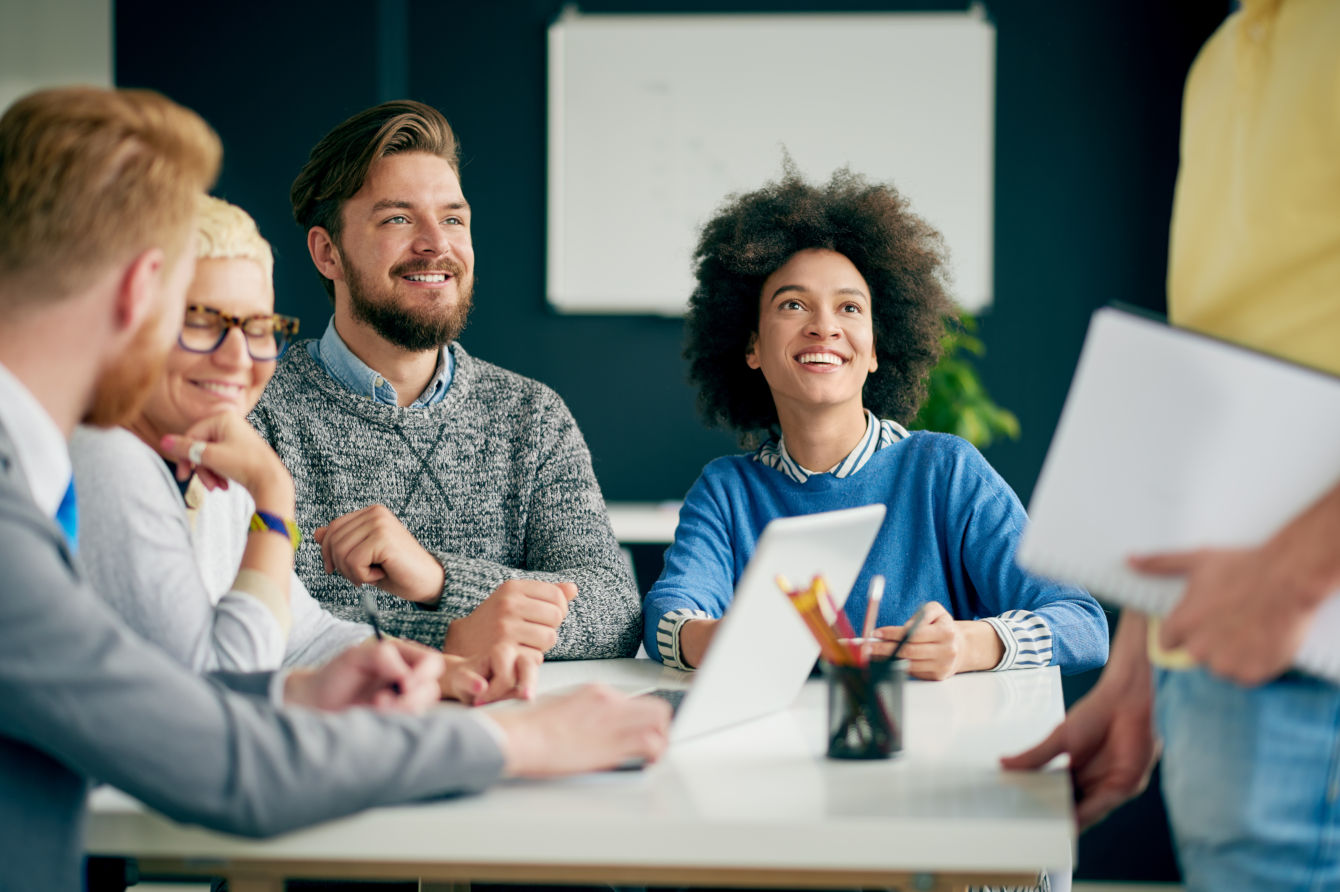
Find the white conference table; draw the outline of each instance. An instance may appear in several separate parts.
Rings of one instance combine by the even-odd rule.
[[[980,884],[1030,884],[1040,868],[1069,871],[1076,842],[1069,777],[1059,763],[1040,773],[1003,773],[995,760],[1038,741],[1064,715],[1059,673],[1051,668],[962,675],[943,682],[911,682],[906,693],[904,753],[890,761],[840,762],[824,758],[825,691],[822,681],[810,680],[792,710],[673,745],[663,759],[641,771],[609,772],[548,781],[506,781],[480,795],[374,810],[261,842],[175,824],[114,789],[94,793],[87,837],[89,854],[136,857],[142,873],[227,876],[231,892],[281,892],[284,878],[419,879],[424,890],[481,882],[736,886],[784,888],[869,887],[945,890]],[[584,682],[682,684],[686,675],[650,661],[632,659],[545,664],[540,693]]]

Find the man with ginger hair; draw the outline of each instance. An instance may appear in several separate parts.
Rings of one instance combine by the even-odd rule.
[[[386,626],[397,633],[466,657],[503,645],[531,656],[567,659],[631,656],[638,646],[640,599],[613,535],[585,442],[565,404],[551,389],[470,355],[458,341],[473,297],[474,269],[470,206],[461,190],[456,137],[440,111],[421,103],[397,100],[363,111],[335,127],[316,145],[291,190],[293,211],[335,311],[324,336],[288,350],[251,419],[292,472],[298,491],[299,526],[315,533],[298,553],[296,569],[313,595],[338,617],[359,618],[359,584],[378,585]]]
[[[595,689],[492,718],[462,710],[405,715],[437,700],[441,656],[390,641],[347,650],[322,669],[200,677],[130,632],[92,590],[77,558],[77,507],[65,440],[80,420],[113,425],[139,405],[180,326],[194,264],[190,241],[197,197],[213,181],[221,155],[217,137],[196,115],[151,92],[73,88],[35,93],[16,102],[0,119],[0,406],[0,693],[0,889],[78,889],[85,794],[91,777],[116,785],[173,818],[239,834],[268,835],[367,807],[483,788],[503,774],[538,775],[603,767],[662,750],[668,718],[665,707]],[[171,456],[224,475],[236,457],[201,424],[176,442]]]

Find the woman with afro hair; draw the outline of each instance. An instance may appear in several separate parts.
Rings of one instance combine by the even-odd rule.
[[[905,429],[924,398],[926,377],[938,358],[946,319],[954,312],[944,284],[944,251],[938,234],[916,216],[894,189],[841,169],[822,187],[806,183],[788,162],[781,180],[731,199],[704,227],[695,255],[697,282],[686,323],[686,356],[707,422],[735,430],[754,451],[712,461],[687,494],[663,573],[645,600],[644,640],[650,655],[680,669],[698,666],[766,522],[773,519],[875,503],[887,505],[886,517],[848,601],[849,615],[864,615],[868,582],[875,573],[888,580],[888,593],[879,608],[876,652],[889,652],[914,610],[930,601],[925,621],[904,649],[916,677],[939,679],[967,671],[1058,665],[1068,674],[1103,665],[1109,640],[1104,612],[1088,593],[1028,574],[1013,559],[1027,517],[1017,497],[972,445],[954,436]]]

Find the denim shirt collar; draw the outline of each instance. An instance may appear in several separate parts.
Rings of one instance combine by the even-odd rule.
[[[390,383],[356,356],[347,346],[336,330],[333,316],[322,337],[308,344],[309,353],[334,380],[351,392],[385,405],[397,406],[398,394]],[[440,403],[446,396],[452,380],[454,365],[450,349],[445,347],[440,350],[438,362],[434,375],[424,390],[409,408],[422,408]]]

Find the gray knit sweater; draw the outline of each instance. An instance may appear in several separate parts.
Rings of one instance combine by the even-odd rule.
[[[338,575],[327,575],[311,531],[346,513],[377,503],[386,505],[445,569],[445,584],[438,609],[426,609],[378,591],[387,631],[440,648],[449,622],[470,613],[500,584],[511,577],[576,582],[580,592],[561,626],[549,659],[580,659],[631,656],[637,648],[641,622],[639,596],[615,540],[583,437],[561,397],[544,385],[470,356],[457,342],[450,345],[456,369],[445,400],[426,409],[387,406],[350,392],[321,369],[302,341],[288,351],[249,419],[292,472],[297,494],[297,522],[305,536],[295,566],[313,596],[335,615],[356,621],[362,618],[357,587]]]

